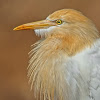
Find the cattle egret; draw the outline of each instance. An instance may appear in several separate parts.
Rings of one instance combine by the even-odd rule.
[[[16,30],[27,30],[32,29],[35,31],[36,35],[41,36],[41,40],[40,40],[34,44],[34,48],[31,50],[30,54],[31,58],[29,62],[28,73],[29,81],[31,84],[31,89],[32,87],[37,98],[39,97],[40,100],[100,100],[100,35],[98,31],[92,21],[85,16],[80,12],[72,9],[64,9],[56,11],[52,14],[50,14],[45,20],[24,24],[19,26],[13,29]]]

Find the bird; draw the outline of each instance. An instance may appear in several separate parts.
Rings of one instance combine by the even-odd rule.
[[[34,30],[36,35],[42,38],[32,45],[32,49],[29,53],[30,57],[31,57],[29,61],[28,72],[29,82],[31,85],[31,89],[35,90],[34,91],[34,94],[37,100],[89,100],[100,100],[100,34],[98,30],[92,20],[87,17],[82,13],[79,11],[72,9],[62,9],[56,11],[49,15],[46,19],[39,21],[23,24],[16,27],[12,30]]]

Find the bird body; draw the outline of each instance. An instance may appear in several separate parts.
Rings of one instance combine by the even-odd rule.
[[[31,87],[32,89],[34,85],[34,92],[36,96],[36,97],[40,96],[40,100],[100,100],[100,70],[100,50],[99,52],[100,46],[100,35],[94,24],[93,24],[91,20],[90,20],[81,13],[75,10],[71,9],[64,9],[55,12],[47,17],[46,20],[25,24],[22,25],[15,28],[14,30],[34,29],[36,34],[41,36],[43,38],[34,44],[34,47],[29,54],[30,54],[31,58],[29,62],[28,73],[29,79],[30,77],[29,82],[31,83]]]

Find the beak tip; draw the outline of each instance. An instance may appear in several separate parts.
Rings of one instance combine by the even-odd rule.
[[[23,30],[24,28],[24,26],[22,25],[19,26],[14,28],[13,30],[15,31],[19,30]]]
[[[15,31],[16,29],[17,28],[12,29]]]

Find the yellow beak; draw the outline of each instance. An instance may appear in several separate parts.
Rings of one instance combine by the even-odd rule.
[[[13,30],[24,30],[37,29],[45,28],[51,26],[56,26],[57,24],[56,23],[49,20],[44,20],[40,21],[29,23],[24,24],[14,28]]]

